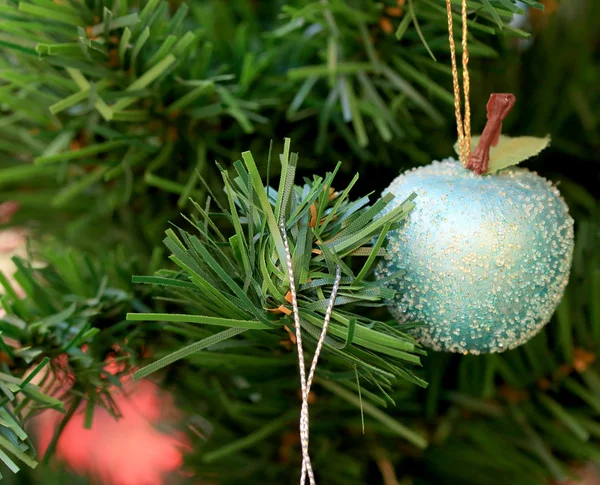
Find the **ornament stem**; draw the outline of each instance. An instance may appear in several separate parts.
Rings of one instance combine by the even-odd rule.
[[[489,154],[490,148],[498,144],[502,128],[502,122],[514,105],[516,100],[515,96],[509,93],[505,94],[495,93],[491,95],[486,107],[487,113],[487,121],[477,147],[470,156],[465,167],[478,174],[484,174],[488,171]]]

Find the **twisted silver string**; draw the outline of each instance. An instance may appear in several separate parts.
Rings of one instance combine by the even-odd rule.
[[[341,269],[338,265],[336,268],[336,274],[334,283],[330,297],[329,302],[324,319],[322,331],[319,339],[317,345],[307,380],[307,392],[309,394],[317,364],[327,331],[335,301],[335,298],[339,289],[341,278]]]
[[[300,434],[302,454],[301,485],[305,485],[307,475],[310,485],[316,485],[309,453],[309,408],[308,399],[318,360],[325,338],[341,279],[341,267],[336,267],[336,275],[329,302],[324,319],[323,326],[313,358],[307,380],[303,350],[299,311],[294,278],[292,258],[284,222],[281,222],[280,227],[286,256],[286,260],[290,282],[290,291],[292,298],[292,304],[298,356],[302,398],[300,421]]]

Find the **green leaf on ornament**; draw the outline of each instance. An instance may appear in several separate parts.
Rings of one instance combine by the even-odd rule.
[[[527,159],[537,155],[550,144],[550,136],[548,135],[542,138],[526,136],[520,137],[512,137],[501,135],[498,144],[494,147],[490,147],[490,156],[487,173],[494,173],[511,166],[516,165]],[[473,148],[477,146],[481,136],[473,136],[471,145]],[[454,149],[458,152],[458,144],[456,144]]]

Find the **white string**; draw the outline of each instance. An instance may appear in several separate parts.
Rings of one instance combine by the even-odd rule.
[[[299,312],[294,277],[292,259],[284,222],[280,223],[280,228],[283,240],[290,283],[290,291],[292,298],[292,304],[298,356],[302,398],[300,421],[300,434],[302,453],[302,467],[300,484],[305,485],[307,475],[310,485],[316,485],[309,454],[309,409],[308,399],[318,360],[325,338],[341,279],[341,268],[337,265],[335,279],[323,323],[323,327],[320,335],[307,379],[303,350]]]

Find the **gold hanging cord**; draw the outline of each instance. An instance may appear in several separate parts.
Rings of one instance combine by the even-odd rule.
[[[471,151],[471,126],[470,105],[469,98],[470,84],[468,68],[469,57],[467,41],[468,32],[467,19],[467,9],[466,0],[462,0],[462,58],[463,80],[464,102],[464,123],[461,111],[461,98],[457,65],[456,58],[456,51],[453,32],[453,16],[451,0],[446,0],[448,27],[452,69],[454,96],[455,113],[457,128],[459,149],[461,162],[466,165],[469,159]]]

